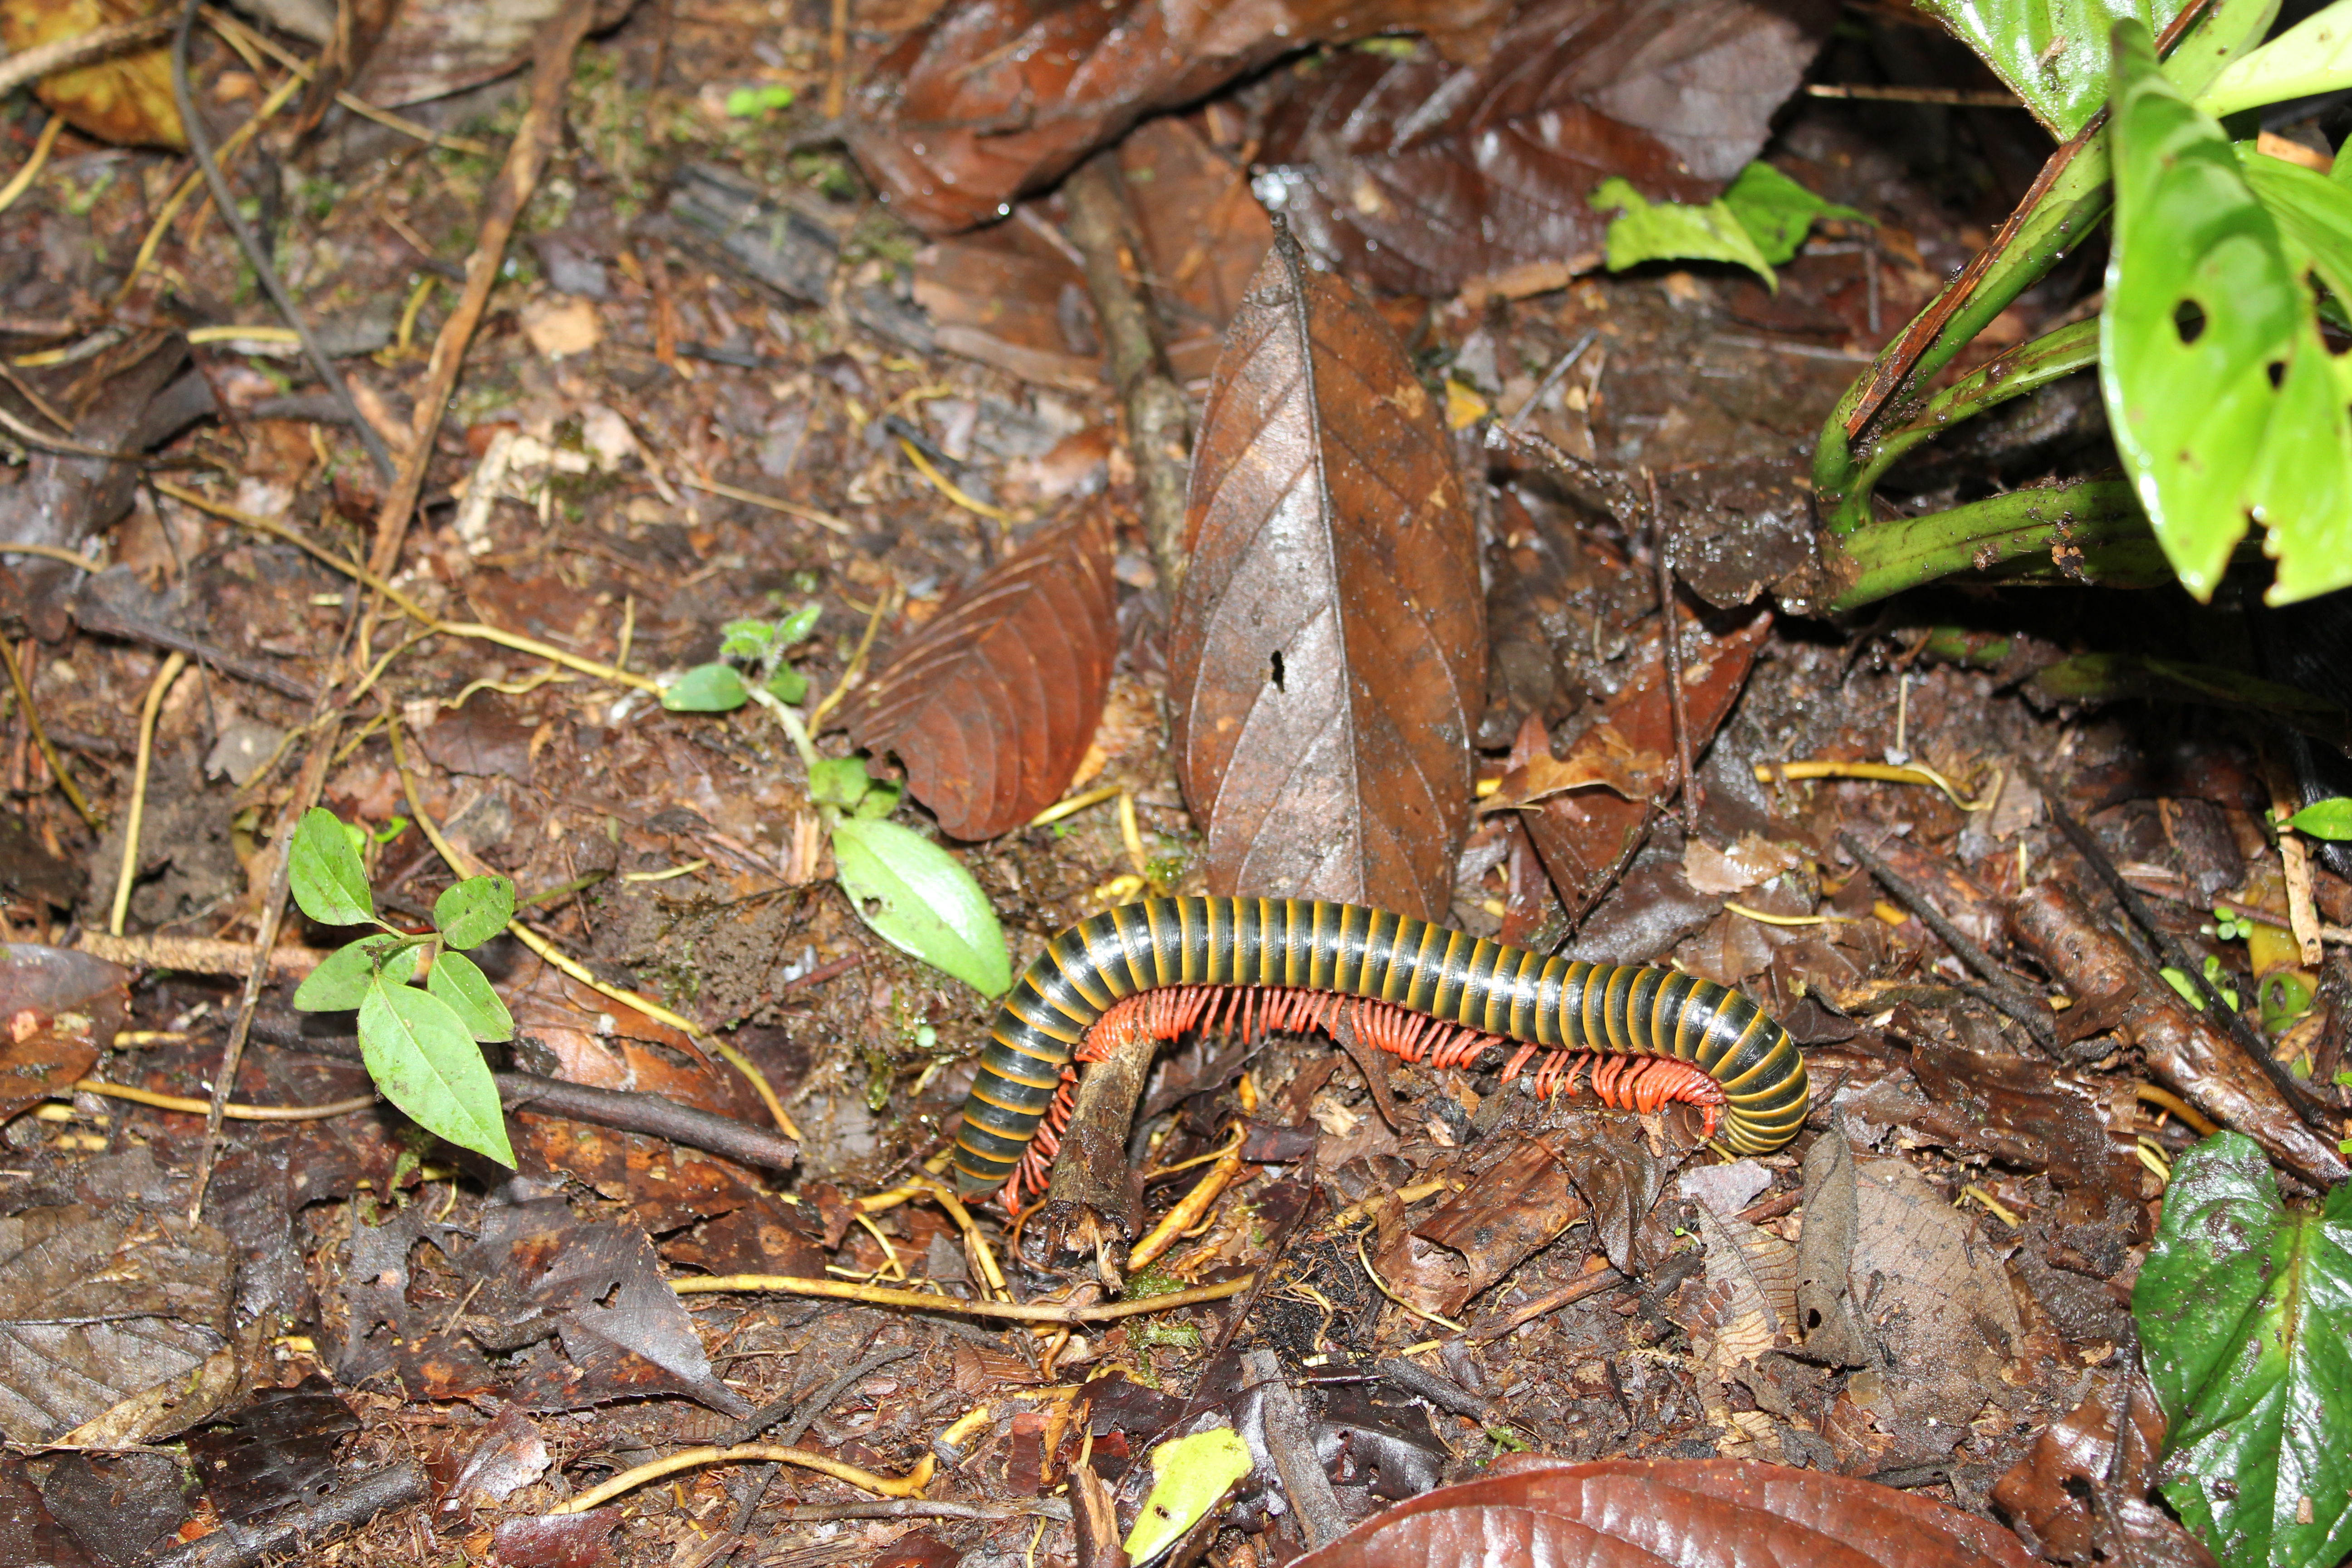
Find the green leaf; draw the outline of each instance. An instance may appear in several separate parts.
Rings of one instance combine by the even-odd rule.
[[[795,90],[789,86],[771,85],[753,88],[740,88],[730,90],[724,100],[725,113],[731,118],[764,117],[791,105],[795,100]]]
[[[2302,808],[2289,819],[2289,825],[2297,832],[2315,837],[2335,841],[2352,840],[2352,798],[2339,796],[2316,801]]]
[[[514,1038],[514,1024],[509,1011],[478,966],[461,953],[446,951],[437,958],[426,979],[426,991],[447,1005],[477,1041],[505,1041]]]
[[[2226,66],[2197,101],[2200,110],[2218,118],[2257,106],[2329,92],[2352,85],[2352,0],[2340,0]]]
[[[2317,1213],[2286,1210],[2261,1147],[2243,1135],[2224,1131],[2204,1141],[2176,1161],[2157,1236],[2133,1291],[2133,1310],[2148,1369],[2168,1423],[2163,1492],[2185,1521],[2225,1563],[2278,1568],[2334,1568],[2352,1546],[2352,1344],[2342,1326],[2352,1320],[2352,1184],[2336,1186]]]
[[[2102,384],[2119,453],[2169,563],[2194,596],[2209,600],[2252,517],[2272,528],[2265,546],[2283,559],[2271,598],[2305,596],[2331,576],[2329,529],[2340,569],[2352,573],[2352,542],[2336,524],[2352,492],[2347,461],[2352,433],[2334,362],[2319,335],[2314,299],[2291,262],[2278,225],[2247,183],[2234,150],[2218,124],[2192,107],[2157,68],[2147,30],[2128,22],[2115,31],[2116,89],[2109,137],[2116,163],[2116,223],[2102,320]]]
[[[1590,202],[1594,210],[1623,209],[1606,232],[1606,263],[1612,272],[1657,259],[1688,259],[1725,261],[1750,268],[1776,290],[1777,279],[1762,251],[1732,209],[1722,199],[1702,205],[1648,202],[1622,177],[1611,177],[1594,190]]]
[[[664,708],[676,711],[711,712],[732,711],[749,700],[749,694],[737,669],[724,663],[709,663],[684,671],[664,686],[660,696]]]
[[[773,646],[779,649],[790,647],[806,639],[812,633],[822,614],[822,605],[813,601],[774,623]]]
[[[513,1169],[515,1164],[494,1079],[471,1033],[448,1003],[410,985],[386,986],[380,978],[370,985],[359,1009],[358,1032],[366,1067],[385,1097],[425,1129],[456,1146],[470,1149]]]
[[[786,705],[799,705],[807,695],[810,684],[804,675],[789,666],[780,666],[766,682],[767,691]]]
[[[362,938],[333,952],[299,984],[291,1002],[296,1009],[309,1011],[341,1011],[358,1007],[375,977],[380,958],[387,984],[404,984],[414,976],[423,948],[415,939],[389,933],[377,933]]]
[[[2202,993],[2194,981],[2187,973],[2176,967],[2167,965],[2158,969],[2159,974],[2183,1000],[2200,1011],[2205,1004]]]
[[[853,815],[861,818],[881,818],[890,816],[905,794],[904,781],[893,780],[872,781],[866,794],[859,798],[854,806]]]
[[[515,914],[515,884],[504,876],[484,875],[465,879],[446,889],[436,901],[434,921],[447,945],[458,949],[469,949],[481,945],[504,931]]]
[[[1231,1427],[1215,1427],[1161,1444],[1151,1451],[1150,1462],[1154,1483],[1122,1548],[1129,1561],[1140,1565],[1175,1543],[1221,1500],[1228,1489],[1252,1470],[1255,1462],[1244,1442]]]
[[[774,626],[767,621],[756,619],[740,619],[725,623],[721,628],[722,640],[719,650],[722,658],[754,660],[766,655],[774,642]]]
[[[373,919],[373,904],[363,867],[344,825],[328,809],[314,807],[305,813],[296,827],[290,849],[289,879],[294,898],[304,914],[323,926],[345,926],[362,923]]]
[[[1825,201],[1769,163],[1759,161],[1748,163],[1722,195],[1721,203],[1731,211],[1766,260],[1775,266],[1790,261],[1805,239],[1814,221],[1825,217],[1869,222],[1867,216],[1855,209]]]
[[[1012,985],[1010,961],[1001,929],[987,899],[962,864],[941,847],[903,826],[887,821],[851,817],[835,823],[832,839],[841,882],[860,917],[885,940],[991,996],[1000,995]]]
[[[2108,40],[2116,22],[2135,19],[2153,32],[2163,28],[2184,6],[2184,0],[1918,0],[1919,8],[1933,16],[1983,58],[2043,125],[2061,139],[2071,138],[2086,124],[2108,96]]]
[[[873,786],[863,758],[822,759],[809,769],[809,793],[813,802],[846,807],[856,807]]]

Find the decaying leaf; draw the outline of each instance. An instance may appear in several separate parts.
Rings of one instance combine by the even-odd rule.
[[[1145,121],[1120,143],[1118,155],[1144,243],[1146,279],[1165,334],[1167,357],[1180,381],[1200,381],[1213,374],[1223,336],[1273,242],[1272,226],[1242,166],[1203,139],[1186,118],[1164,117]]]
[[[1614,725],[1603,721],[1586,732],[1565,760],[1552,757],[1548,747],[1535,751],[1527,761],[1506,773],[1495,793],[1479,803],[1479,813],[1521,808],[1569,791],[1596,787],[1606,788],[1628,800],[1646,800],[1671,775],[1672,766],[1666,758],[1653,751],[1635,752]]]
[[[2063,1563],[2127,1562],[2151,1568],[2211,1568],[2214,1560],[2151,1496],[2165,1434],[2165,1419],[2155,1392],[2144,1374],[2136,1372],[2112,1380],[2039,1436],[2031,1452],[2004,1474],[1992,1489],[1991,1498],[2043,1555]],[[2116,1454],[2119,1418],[2128,1415],[2124,1453]]]
[[[1797,1265],[1796,1250],[1789,1242],[1736,1216],[1719,1215],[1703,1203],[1696,1205],[1699,1234],[1706,1249],[1706,1280],[1690,1300],[1686,1321],[1701,1356],[1720,1373],[1795,1342]]]
[[[1684,859],[1685,878],[1699,893],[1716,895],[1741,892],[1801,864],[1801,856],[1789,846],[1774,843],[1751,833],[1724,849],[1694,837],[1685,845]]]
[[[1196,100],[1293,50],[1320,41],[1343,41],[1393,29],[1435,33],[1458,53],[1475,53],[1503,11],[1503,0],[1265,0],[1242,6],[1208,6],[1145,0],[1070,5],[1052,0],[1003,0],[1000,4],[954,5],[892,47],[866,77],[849,103],[845,140],[898,216],[929,234],[945,234],[1006,216],[1014,198],[1045,185],[1151,112]]]
[[[1484,698],[1486,638],[1474,526],[1436,410],[1385,321],[1343,281],[1308,270],[1297,246],[1285,240],[1270,254],[1232,328],[1196,440],[1188,510],[1193,553],[1170,632],[1171,702],[1180,774],[1195,814],[1205,822],[1211,889],[1352,900],[1435,917],[1447,907],[1454,854],[1471,802],[1471,734]]]
[[[1381,1273],[1425,1310],[1450,1316],[1591,1211],[1571,1180],[1568,1169],[1541,1141],[1528,1138],[1409,1233],[1402,1233],[1380,1256]]]
[[[35,97],[79,132],[117,145],[154,145],[180,149],[186,145],[184,130],[173,98],[168,49],[159,46],[51,75],[35,85]],[[100,27],[158,14],[164,7],[161,0],[0,0],[0,40],[12,54],[96,31]]]
[[[856,744],[904,759],[911,792],[938,816],[943,831],[962,840],[989,838],[1016,826],[1055,801],[1082,760],[1102,710],[1118,642],[1110,517],[1101,505],[1091,505],[1071,521],[1045,532],[995,567],[895,652],[888,665],[860,694],[848,723]]]
[[[1346,54],[1295,78],[1269,117],[1259,190],[1317,252],[1378,288],[1406,293],[1450,294],[1475,278],[1552,289],[1600,264],[1609,216],[1589,205],[1596,184],[1624,175],[1650,198],[1706,202],[1761,147],[1772,111],[1796,87],[1835,13],[1828,5],[1736,0],[1521,0],[1484,63],[1453,66],[1428,50],[1403,59]]]
[[[371,102],[392,108],[425,101],[497,79],[529,62],[538,38],[563,8],[562,0],[404,0],[356,72],[353,91]],[[633,6],[635,0],[600,0],[592,30],[602,31],[619,23]]]
[[[1459,1564],[1510,1563],[1517,1568],[2032,1568],[2033,1559],[2000,1527],[1926,1499],[1857,1479],[1740,1460],[1616,1460],[1580,1465],[1533,1456],[1498,1460],[1480,1480],[1444,1488],[1388,1510],[1332,1543],[1298,1560],[1299,1568],[1453,1568]]]
[[[358,1429],[359,1424],[325,1379],[314,1374],[294,1388],[264,1387],[241,1407],[225,1413],[189,1436],[188,1447],[197,1473],[216,1510],[227,1519],[244,1521],[315,1498],[323,1489],[331,1489],[340,1440]]]
[[[1080,259],[1052,222],[1052,203],[1030,202],[1008,220],[938,241],[918,253],[913,281],[914,300],[929,314],[939,348],[997,367],[1034,384],[1094,394],[1102,387],[1100,326],[1086,288]]]

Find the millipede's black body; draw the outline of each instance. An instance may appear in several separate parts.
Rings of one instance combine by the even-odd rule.
[[[968,1100],[953,1161],[960,1190],[975,1197],[994,1191],[1014,1171],[1055,1097],[1062,1072],[1091,1026],[1118,1001],[1143,992],[1175,986],[1291,987],[1363,997],[1513,1040],[1568,1050],[1674,1057],[1707,1073],[1725,1091],[1723,1145],[1738,1153],[1767,1153],[1792,1139],[1808,1111],[1807,1075],[1795,1042],[1745,994],[1677,971],[1551,958],[1377,909],[1321,901],[1189,897],[1150,900],[1112,909],[1062,931],[1023,975],[998,1013]]]

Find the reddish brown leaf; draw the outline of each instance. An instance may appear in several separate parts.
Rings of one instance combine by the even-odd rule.
[[[1571,911],[1582,909],[1605,889],[1644,836],[1651,808],[1649,795],[1628,799],[1599,789],[1551,795],[1523,818],[1548,870]],[[1700,753],[1736,700],[1770,626],[1770,616],[1760,613],[1720,637],[1692,623],[1683,625],[1684,697],[1693,753]],[[1641,752],[1675,752],[1673,721],[1661,650],[1654,632],[1630,655],[1638,675],[1602,708],[1586,741],[1613,729],[1621,742]],[[1581,741],[1570,760],[1585,750]],[[1671,781],[1671,766],[1661,776]]]
[[[1451,294],[1475,278],[1495,278],[1502,292],[1521,293],[1507,275],[1546,269],[1529,287],[1559,287],[1572,272],[1598,266],[1610,215],[1592,210],[1590,195],[1605,177],[1624,175],[1653,199],[1706,201],[1762,146],[1771,112],[1796,87],[1835,11],[1812,0],[1523,0],[1482,66],[1452,66],[1426,50],[1402,60],[1354,52],[1298,75],[1269,120],[1261,162],[1273,166],[1260,188],[1314,248],[1374,286],[1397,292]]]
[[[1171,706],[1183,790],[1206,830],[1212,890],[1349,900],[1436,918],[1447,909],[1454,850],[1472,805],[1471,732],[1484,699],[1486,639],[1475,531],[1438,413],[1386,322],[1343,280],[1307,269],[1297,244],[1281,240],[1267,258],[1233,325],[1196,437],[1187,516],[1193,552],[1170,633]]]
[[[1536,751],[1504,774],[1496,792],[1479,804],[1480,814],[1524,807],[1575,789],[1605,788],[1628,800],[1647,800],[1671,774],[1673,765],[1657,751],[1635,751],[1615,726],[1603,720],[1590,729],[1567,759],[1554,759],[1548,748]]]
[[[1298,1568],[2031,1568],[2034,1561],[2005,1530],[1941,1504],[1864,1480],[1742,1460],[1565,1462],[1531,1458],[1496,1464],[1486,1479],[1442,1489],[1398,1505],[1297,1563]]]
[[[1992,1498],[2044,1555],[2064,1563],[2127,1562],[2151,1568],[2210,1568],[2214,1559],[2152,1498],[2157,1458],[2162,1453],[2165,1422],[2153,1386],[2137,1371],[2116,1380],[2042,1433],[2029,1455],[2006,1472],[1992,1489]],[[2130,1430],[2120,1462],[2115,1451],[2119,1406],[2130,1410]]]
[[[1118,157],[1144,241],[1146,275],[1166,336],[1166,353],[1178,378],[1189,382],[1208,378],[1213,371],[1225,332],[1273,241],[1272,225],[1250,187],[1244,170],[1208,143],[1187,120],[1171,117],[1146,121],[1120,144]]]
[[[930,315],[939,348],[995,366],[1034,383],[1099,395],[1102,388],[1099,327],[1078,260],[1057,231],[1046,204],[1028,202],[1013,219],[929,246],[918,256],[913,284],[915,300]]]
[[[887,667],[862,691],[848,724],[857,745],[898,753],[908,765],[910,791],[936,814],[945,833],[964,840],[988,838],[1019,826],[1055,800],[1083,758],[1103,708],[1118,643],[1110,517],[1097,504],[1041,535],[994,568],[895,652]]]
[[[1427,1310],[1451,1315],[1591,1212],[1565,1166],[1543,1142],[1528,1138],[1411,1232],[1402,1232],[1379,1258],[1381,1274]]]
[[[1016,197],[1051,184],[1094,149],[1110,142],[1150,113],[1192,101],[1298,47],[1396,29],[1444,34],[1457,54],[1469,55],[1503,13],[1503,0],[1259,0],[1242,5],[1206,5],[1173,0],[1119,0],[1076,5],[1064,0],[968,0],[890,48],[861,83],[847,110],[845,137],[851,151],[899,216],[929,234],[944,234],[1003,216]]]

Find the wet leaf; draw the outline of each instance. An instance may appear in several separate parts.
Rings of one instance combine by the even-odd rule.
[[[315,806],[305,813],[297,826],[289,856],[289,882],[295,900],[305,915],[322,925],[343,926],[363,923],[373,919],[373,898],[360,858],[344,826],[331,811]]]
[[[1591,1212],[1567,1167],[1544,1142],[1528,1138],[1490,1167],[1411,1232],[1402,1234],[1379,1255],[1380,1272],[1423,1309],[1450,1316]]]
[[[1595,209],[1622,213],[1608,225],[1605,256],[1609,268],[1614,272],[1652,261],[1676,259],[1713,260],[1750,268],[1776,292],[1779,281],[1761,250],[1732,208],[1721,199],[1704,204],[1649,203],[1623,178],[1603,181],[1591,198]]]
[[[2135,1370],[2095,1393],[2070,1414],[2043,1430],[2031,1451],[1995,1483],[1991,1498],[2044,1554],[2066,1563],[2129,1562],[2146,1568],[2212,1568],[2213,1559],[2153,1498],[2154,1473],[2164,1438],[2164,1415],[2147,1377]],[[2119,1411],[2128,1411],[2129,1424],[2121,1456],[2116,1452]]]
[[[1706,1280],[1691,1297],[1685,1323],[1705,1359],[1721,1372],[1775,1350],[1796,1343],[1797,1255],[1791,1244],[1736,1216],[1719,1215],[1703,1202],[1697,1205],[1698,1232],[1706,1249]]]
[[[1242,166],[1202,138],[1189,119],[1171,116],[1147,121],[1119,144],[1118,160],[1144,244],[1145,279],[1167,336],[1166,353],[1179,382],[1201,381],[1213,374],[1223,337],[1273,242],[1272,226]]]
[[[446,1004],[477,1041],[490,1042],[511,1040],[515,1026],[508,1009],[477,963],[461,953],[445,952],[436,959],[425,983],[428,993]]]
[[[2170,1423],[2163,1492],[2185,1521],[2226,1562],[2284,1568],[2329,1568],[2352,1548],[2352,1352],[2342,1326],[2352,1318],[2352,1184],[2336,1187],[2316,1211],[2287,1209],[2259,1144],[2227,1131],[2206,1140],[2177,1160],[2155,1241],[2133,1292],[2133,1309],[2151,1378]]]
[[[740,672],[730,665],[713,662],[691,668],[664,685],[660,695],[664,708],[675,711],[709,712],[732,711],[751,700]]]
[[[497,79],[530,62],[534,45],[563,9],[561,0],[402,0],[355,77],[351,89],[370,103],[394,108],[436,99]],[[618,24],[629,10],[625,0],[600,0],[592,26],[597,33]]]
[[[2184,8],[2184,0],[1918,0],[1920,9],[1933,16],[1983,58],[2045,127],[2063,140],[2076,133],[2106,100],[2109,66],[2108,41],[2116,22],[2130,19],[2158,32]]]
[[[1493,279],[1507,293],[1564,284],[1570,275],[1599,266],[1608,221],[1587,199],[1604,179],[1622,175],[1647,199],[1706,203],[1757,153],[1774,109],[1793,91],[1835,13],[1825,5],[1734,0],[1538,0],[1519,8],[1483,63],[1454,65],[1425,50],[1401,59],[1351,52],[1290,77],[1268,116],[1258,190],[1308,246],[1360,279],[1394,292],[1452,293],[1475,279]]]
[[[1149,1457],[1155,1481],[1122,1548],[1131,1562],[1143,1563],[1178,1541],[1255,1465],[1248,1447],[1231,1427],[1220,1426],[1160,1445]]]
[[[190,1435],[187,1447],[198,1478],[219,1513],[231,1520],[247,1520],[293,1503],[311,1500],[332,1488],[338,1442],[360,1426],[324,1377],[313,1373],[294,1388],[264,1387],[248,1403]]]
[[[1439,1489],[1388,1510],[1329,1545],[1297,1560],[1297,1568],[1447,1568],[1509,1564],[1516,1568],[2031,1568],[2033,1561],[2007,1531],[1939,1503],[1858,1479],[1741,1460],[1615,1460],[1581,1466],[1532,1456],[1494,1467],[1507,1472]]]
[[[2210,115],[2224,116],[2252,107],[2328,92],[2352,84],[2352,9],[2338,1],[2227,64],[2199,98],[2199,106]]]
[[[515,889],[511,879],[495,874],[471,877],[446,889],[435,902],[434,923],[449,947],[467,951],[486,942],[506,929],[515,911]]]
[[[1019,826],[1056,800],[1082,761],[1102,710],[1118,644],[1110,519],[1105,508],[1094,504],[1066,523],[1048,530],[989,572],[900,647],[860,696],[848,721],[855,742],[876,752],[895,752],[907,764],[910,792],[938,816],[943,832],[961,839],[990,838]]]
[[[375,933],[351,942],[332,952],[299,984],[292,997],[292,1006],[304,1011],[341,1011],[358,1007],[375,979],[380,959],[385,984],[398,985],[412,980],[422,956],[422,947],[409,938],[391,933]]]
[[[1466,41],[1485,34],[1506,7],[1497,0],[1450,5],[1439,0],[1276,0],[1240,8],[1136,0],[1072,6],[1051,0],[1002,0],[998,4],[952,5],[885,53],[851,97],[845,130],[848,147],[898,215],[929,234],[944,234],[1005,216],[1014,198],[1049,184],[1096,148],[1111,142],[1149,113],[1192,102],[1303,46],[1361,37],[1389,29],[1436,32]]]
[[[1826,201],[1769,164],[1759,161],[1748,163],[1722,195],[1722,204],[1730,209],[1767,262],[1778,266],[1792,258],[1807,237],[1812,224],[1824,217],[1868,223],[1868,216],[1856,209]]]
[[[850,818],[836,824],[832,839],[842,884],[859,917],[887,942],[992,997],[1011,986],[1010,958],[994,911],[963,864],[939,846],[898,824],[877,819]]]
[[[1343,280],[1307,269],[1295,243],[1271,252],[1232,328],[1197,435],[1187,515],[1194,550],[1170,630],[1170,694],[1180,775],[1195,814],[1205,821],[1211,889],[1355,900],[1434,917],[1448,907],[1454,847],[1471,807],[1471,733],[1484,700],[1486,637],[1475,531],[1437,410],[1384,321]]]
[[[380,976],[370,986],[359,1008],[358,1032],[368,1071],[387,1098],[428,1131],[512,1168],[514,1163],[496,1085],[471,1031],[446,1001],[409,985],[386,985]]]
[[[157,46],[43,78],[34,88],[35,96],[76,129],[100,140],[120,145],[150,145],[185,148],[185,132],[173,96],[168,49]],[[163,5],[152,0],[0,0],[0,39],[10,55],[94,31],[99,27],[159,13]]]

